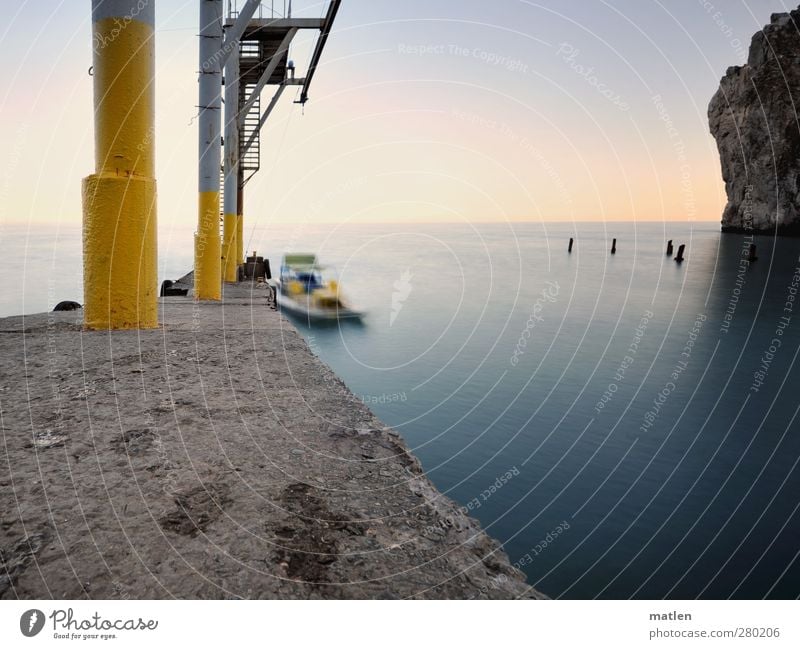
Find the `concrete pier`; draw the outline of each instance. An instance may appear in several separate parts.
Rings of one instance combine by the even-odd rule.
[[[311,351],[291,324],[270,307],[264,285],[226,285],[222,302],[195,302],[191,296],[161,298],[158,330],[85,331],[80,310],[0,319],[0,408],[4,457],[0,471],[0,598],[492,598],[539,597],[478,524],[432,486],[398,434],[384,426]]]

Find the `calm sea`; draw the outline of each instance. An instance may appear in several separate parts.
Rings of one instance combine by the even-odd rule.
[[[745,264],[748,240],[740,235],[722,235],[713,223],[525,223],[519,224],[276,226],[250,233],[247,247],[271,256],[275,270],[283,250],[314,251],[337,270],[344,292],[369,313],[363,323],[312,327],[296,323],[314,350],[382,419],[402,433],[436,485],[477,517],[539,589],[556,598],[796,598],[800,593],[800,371],[796,363],[800,342],[800,305],[793,302],[800,282],[800,240],[757,238],[759,261]],[[0,314],[42,311],[59,299],[81,299],[78,230],[7,228],[0,231],[8,256],[0,261]],[[191,266],[191,233],[167,232],[160,237],[161,277],[176,278]],[[680,265],[664,254],[667,239],[686,244],[686,260]],[[608,254],[613,237],[618,238],[616,255]],[[575,238],[573,253],[567,254],[568,238]]]

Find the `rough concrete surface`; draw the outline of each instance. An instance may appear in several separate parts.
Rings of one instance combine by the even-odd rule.
[[[162,298],[160,328],[147,331],[83,332],[80,311],[0,319],[0,598],[494,598],[539,597],[478,524],[432,486],[400,437],[381,423],[312,353],[292,325],[270,307],[264,286],[226,286],[224,303],[194,303],[190,298]]]

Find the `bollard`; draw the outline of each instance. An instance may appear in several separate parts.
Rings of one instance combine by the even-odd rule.
[[[74,301],[61,301],[53,307],[53,312],[57,312],[78,310],[83,308],[80,304]]]
[[[575,239],[571,238],[569,239],[568,252],[571,253],[572,251],[574,240]]]
[[[752,263],[758,259],[757,254],[757,248],[755,244],[750,244],[748,259],[748,261]]]
[[[617,240],[615,237],[612,242],[611,255],[616,254],[616,246]]]
[[[667,243],[666,255],[670,257],[673,253],[673,240],[669,240]]]
[[[685,260],[684,259],[685,244],[681,244],[678,249],[678,252],[676,258],[675,256],[675,261],[679,263]]]

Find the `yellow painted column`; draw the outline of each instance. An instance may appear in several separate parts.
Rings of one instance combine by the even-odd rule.
[[[225,48],[231,51],[226,61],[224,71],[225,90],[224,133],[224,173],[223,246],[222,256],[223,260],[222,276],[224,282],[236,282],[238,278],[237,268],[238,264],[237,241],[237,217],[239,186],[239,103],[240,99],[239,64],[240,44],[238,40],[227,40]],[[228,38],[234,37],[229,31]]]
[[[82,186],[83,216],[84,324],[89,329],[155,328],[158,324],[157,285],[156,185],[154,174],[155,47],[154,36],[154,0],[132,3],[128,0],[92,0],[94,109],[95,113],[95,173],[84,179]]]
[[[223,5],[222,0],[199,0],[200,37],[199,42],[199,105],[198,127],[199,143],[198,227],[195,238],[194,294],[197,300],[221,300],[222,265],[221,260],[222,248],[219,234],[221,146],[221,101],[222,79],[220,64],[220,54],[223,43],[222,19]]]
[[[221,294],[221,246],[219,232],[219,218],[220,196],[219,191],[200,191],[198,202],[198,230],[195,236],[194,256],[195,260],[194,277],[194,288],[195,298],[201,300],[221,300]]]
[[[223,231],[223,238],[224,238],[222,255],[223,263],[223,281],[228,282],[237,282],[237,254],[236,250],[237,238],[237,214],[224,214]]]
[[[240,265],[244,264],[245,258],[244,259],[243,240],[243,215],[238,213],[236,221],[236,238],[237,264]]]

